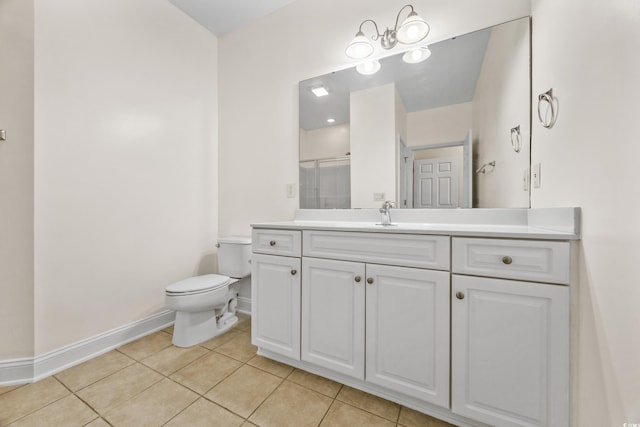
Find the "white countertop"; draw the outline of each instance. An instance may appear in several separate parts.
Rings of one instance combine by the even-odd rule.
[[[463,212],[436,210],[421,213],[414,210],[403,214],[403,210],[392,210],[393,226],[383,226],[371,220],[380,214],[376,210],[368,209],[356,211],[352,210],[308,211],[298,211],[294,220],[288,221],[257,223],[251,225],[255,228],[266,228],[300,230],[306,229],[313,230],[425,234],[480,237],[537,239],[556,240],[580,240],[580,208],[551,208],[549,209],[497,209],[467,210]],[[453,222],[447,222],[448,218]]]

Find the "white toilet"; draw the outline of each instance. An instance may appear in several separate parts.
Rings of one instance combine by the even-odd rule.
[[[242,278],[249,277],[251,270],[250,262],[251,254],[251,239],[247,237],[231,237],[218,239],[218,261],[220,274],[210,274],[193,277],[168,285],[165,292],[165,303],[167,307],[176,311],[176,315],[172,343],[180,347],[189,347],[205,341],[225,332],[237,322],[236,309],[238,292],[230,286]]]

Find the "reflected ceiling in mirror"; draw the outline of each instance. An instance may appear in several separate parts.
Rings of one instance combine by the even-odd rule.
[[[375,75],[363,76],[353,68],[346,69],[303,81],[299,84],[300,127],[307,131],[349,122],[349,98],[351,92],[394,83],[407,111],[412,112],[472,101],[488,41],[491,33],[491,29],[484,29],[465,36],[430,45],[431,57],[424,61],[416,64],[407,64],[402,59],[402,54],[380,59],[381,69]],[[331,96],[318,97],[313,94],[312,89],[324,87]],[[335,118],[335,122],[331,124],[326,123],[328,118]]]
[[[466,205],[460,199],[455,207],[529,207],[529,192],[524,183],[529,168],[530,146],[530,65],[529,18],[524,18],[429,45],[431,57],[417,64],[405,64],[401,54],[381,59],[381,69],[373,75],[360,75],[354,67],[299,82],[300,153],[301,170],[300,183],[300,208],[346,208],[379,207],[381,198],[395,201],[399,206],[412,207],[415,194],[421,188],[415,180],[400,174],[413,172],[413,164],[401,167],[401,159],[415,160],[413,153],[421,151],[420,158],[429,157],[423,150],[463,146],[467,131],[471,130],[472,142],[458,164],[459,181],[471,190],[473,201]],[[521,150],[517,154],[511,147],[511,128],[520,126]],[[382,87],[390,87],[386,100],[377,107],[370,94]],[[482,165],[494,161],[495,166],[481,174],[472,173]],[[433,197],[438,197],[438,176],[434,176]],[[312,91],[324,87],[329,94],[319,97]],[[333,161],[338,162],[340,171],[332,178]],[[406,201],[407,189],[400,188],[401,181],[407,181],[410,201]],[[367,111],[353,110],[364,107]]]

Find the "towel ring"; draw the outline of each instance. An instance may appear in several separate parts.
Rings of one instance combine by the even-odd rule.
[[[553,89],[549,89],[548,91],[538,96],[538,116],[539,120],[543,127],[547,128],[551,128],[555,123],[557,116],[557,112],[554,105]],[[548,104],[547,113],[550,108],[551,116],[547,119],[548,114],[546,114],[544,120],[541,112],[541,107],[544,103]]]
[[[521,138],[520,125],[510,129],[510,133],[511,143],[513,150],[518,154],[521,150]]]

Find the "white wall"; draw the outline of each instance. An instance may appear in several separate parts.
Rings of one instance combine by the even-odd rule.
[[[0,129],[6,129],[7,141],[0,143],[0,339],[0,360],[33,356],[33,289],[34,285],[33,262],[33,229],[34,225],[33,202],[33,155],[34,139],[33,125],[34,117],[33,84],[34,43],[33,38],[33,0],[1,0],[0,5],[0,60],[2,68],[0,72]]]
[[[537,121],[537,102],[533,102],[533,163],[541,162],[541,188],[532,190],[532,207],[581,206],[583,215],[583,237],[580,243],[579,284],[573,290],[574,303],[573,368],[573,426],[621,426],[625,423],[640,423],[640,291],[638,265],[640,250],[640,201],[638,197],[640,146],[635,126],[640,116],[640,2],[633,0],[533,0],[533,98],[552,87],[559,103],[559,114],[555,127],[544,129]]]
[[[394,113],[395,121],[395,127],[396,135],[399,135],[402,140],[405,144],[408,139],[408,121],[406,108],[402,99],[396,88],[394,92],[394,99],[395,109]],[[394,138],[393,145],[396,146],[397,142]]]
[[[165,0],[116,0],[88,2],[84,0],[35,0],[35,135],[35,355],[67,345],[164,310],[164,287],[171,282],[200,273],[215,269],[214,246],[217,233],[217,39]]]
[[[528,149],[530,114],[529,106],[524,100],[529,99],[530,94],[529,25],[528,19],[521,19],[493,28],[479,76],[473,101],[473,136],[474,170],[487,163],[495,160],[495,168],[484,174],[475,174],[473,197],[475,207],[530,207],[529,190],[524,190],[523,177],[528,171],[530,158]],[[518,154],[512,149],[510,129],[520,125],[523,148]]]
[[[407,146],[417,146],[438,144],[462,141],[464,140],[468,131],[472,126],[472,102],[463,103],[413,112],[407,113],[407,131],[408,135],[407,142]]]
[[[396,123],[395,116],[396,106],[395,99],[397,94],[393,83],[350,93],[351,159],[351,208],[372,208],[381,206],[381,201],[374,200],[374,193],[383,193],[383,200],[396,200],[395,188],[396,184]]]
[[[308,131],[300,128],[300,144],[299,148],[300,152],[300,161],[307,160],[313,160],[346,156],[350,151],[350,142],[349,138],[350,132],[350,127],[348,123],[339,125],[326,127]]]
[[[392,25],[397,13],[406,2],[398,0],[375,2],[364,0],[298,0],[273,13],[220,38],[219,42],[220,116],[220,155],[223,160],[220,166],[220,233],[249,235],[251,222],[291,219],[298,204],[297,198],[286,198],[286,184],[298,182],[298,82],[310,78],[353,65],[344,55],[345,46],[353,37],[361,21],[370,17],[384,25]],[[530,11],[530,0],[496,0],[479,2],[472,0],[417,0],[411,3],[432,25],[430,40],[434,42],[527,15]]]

